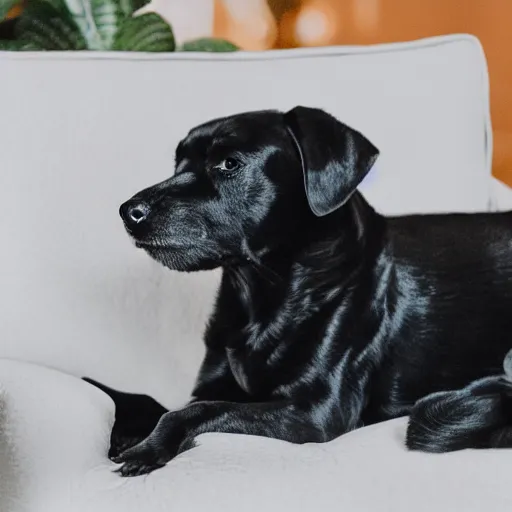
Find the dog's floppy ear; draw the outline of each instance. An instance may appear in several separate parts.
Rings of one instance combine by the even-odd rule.
[[[334,211],[346,202],[369,171],[379,155],[378,149],[359,132],[342,123],[323,110],[298,106],[284,114],[285,124],[298,150],[302,163],[306,193],[311,210],[318,216],[324,216]]]

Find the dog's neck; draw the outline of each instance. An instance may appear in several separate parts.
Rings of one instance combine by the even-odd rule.
[[[252,321],[258,313],[263,315],[271,313],[288,300],[300,301],[302,294],[308,293],[312,288],[317,293],[325,293],[326,300],[334,293],[343,293],[343,287],[351,286],[361,271],[379,256],[385,245],[384,218],[377,214],[359,193],[355,193],[342,208],[323,218],[311,217],[293,238],[287,239],[283,245],[256,258],[250,258],[244,263],[226,267],[224,273],[225,280],[230,284]],[[304,302],[302,300],[301,307],[304,314]]]

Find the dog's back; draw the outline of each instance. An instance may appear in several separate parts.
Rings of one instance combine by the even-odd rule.
[[[394,301],[397,331],[387,358],[376,380],[376,390],[385,384],[385,389],[391,390],[387,397],[381,397],[380,413],[387,417],[401,414],[418,399],[432,392],[461,388],[477,378],[501,373],[504,356],[512,346],[512,212],[488,214],[461,214],[396,217],[388,219],[389,250],[395,265]]]
[[[389,236],[392,241],[395,259],[409,263],[413,259],[430,271],[445,271],[461,264],[470,270],[473,264],[491,265],[493,273],[496,265],[510,272],[512,268],[510,256],[512,252],[512,211],[496,213],[474,213],[435,215],[415,215],[399,217],[391,217],[387,219]]]

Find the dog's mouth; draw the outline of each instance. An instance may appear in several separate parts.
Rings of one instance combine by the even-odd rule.
[[[136,247],[149,251],[153,250],[166,251],[177,251],[191,249],[205,242],[207,237],[206,232],[202,229],[187,228],[171,229],[162,230],[158,229],[142,230],[138,232],[127,229],[129,235]]]
[[[145,241],[134,239],[135,247],[146,250],[173,250],[188,249],[193,247],[193,245],[190,241],[178,239],[174,239],[170,241],[153,240]]]

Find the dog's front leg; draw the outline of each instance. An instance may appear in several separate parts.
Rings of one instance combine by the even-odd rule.
[[[164,465],[177,455],[193,447],[195,437],[205,432],[233,433],[263,436],[284,440],[295,443],[318,442],[325,441],[325,434],[320,426],[316,425],[309,414],[292,403],[287,402],[253,403],[209,402],[198,402],[190,405],[181,410],[167,413],[162,417],[153,432],[139,444],[127,450],[113,461],[124,464],[118,471],[124,476],[134,476],[148,473]]]

